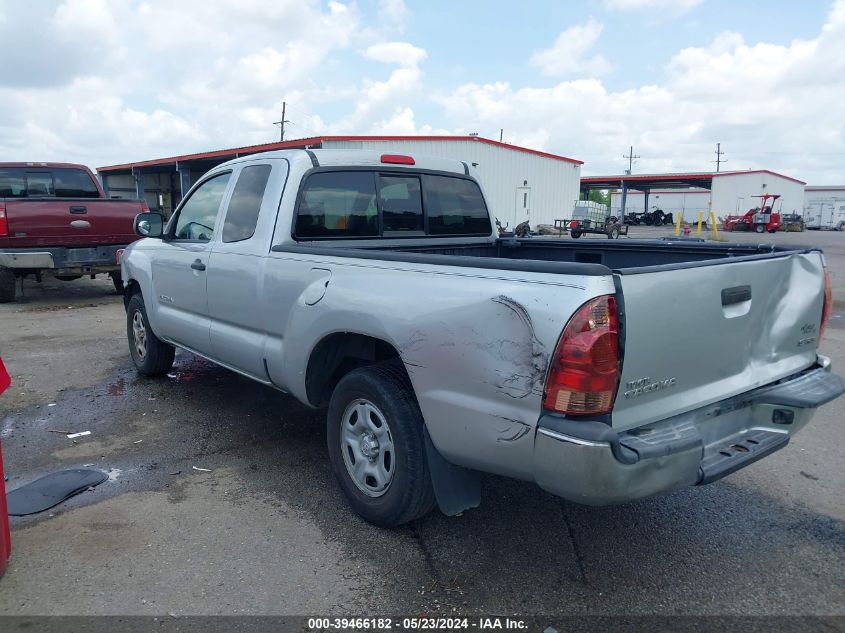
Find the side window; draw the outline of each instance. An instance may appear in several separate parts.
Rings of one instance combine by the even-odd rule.
[[[297,238],[355,237],[370,237],[379,235],[378,218],[374,173],[365,171],[345,172],[319,172],[309,176],[303,188],[297,211],[294,233]]]
[[[179,240],[209,241],[213,234],[217,214],[230,177],[232,173],[224,173],[205,181],[199,188],[195,190],[181,208],[178,215],[173,238]]]
[[[228,206],[222,231],[222,241],[227,243],[236,242],[248,239],[254,235],[262,202],[272,167],[268,165],[252,165],[242,169],[237,181]]]
[[[391,176],[381,175],[379,179],[379,194],[382,205],[384,232],[420,232],[424,231],[420,181],[418,177],[398,176]]]
[[[423,180],[426,196],[426,208],[428,220],[428,232],[432,235],[489,235],[492,231],[488,212],[478,185],[472,181],[458,178],[424,175]]]
[[[55,196],[55,192],[53,182],[53,178],[51,172],[26,172],[27,197],[32,197]]]
[[[59,197],[99,198],[99,192],[90,175],[83,170],[75,169],[62,168],[52,170],[55,191],[55,195]]]

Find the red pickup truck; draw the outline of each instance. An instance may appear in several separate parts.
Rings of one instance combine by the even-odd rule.
[[[149,209],[144,201],[136,200],[107,199],[98,181],[87,167],[73,163],[0,163],[0,303],[14,301],[17,279],[33,274],[39,281],[45,271],[60,280],[69,281],[83,276],[103,273],[111,275],[117,290],[123,292],[117,252],[138,238],[133,229],[134,216]]]

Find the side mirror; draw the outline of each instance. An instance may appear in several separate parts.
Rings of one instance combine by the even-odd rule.
[[[161,214],[149,212],[139,214],[135,217],[134,224],[135,233],[142,237],[159,238],[163,236],[164,219]]]

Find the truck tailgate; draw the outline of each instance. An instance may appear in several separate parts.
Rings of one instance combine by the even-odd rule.
[[[814,364],[824,300],[823,260],[820,252],[811,251],[723,260],[708,265],[674,266],[664,269],[617,271],[617,282],[621,290],[624,331],[624,354],[621,378],[613,412],[613,428],[626,429],[682,413],[781,379]]]
[[[5,244],[12,247],[61,246],[89,246],[113,244],[127,244],[137,239],[133,229],[133,221],[136,214],[141,212],[141,202],[131,200],[46,198],[40,199],[20,199],[6,198],[5,203],[9,237]]]

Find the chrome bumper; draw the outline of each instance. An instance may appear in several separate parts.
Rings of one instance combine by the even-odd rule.
[[[547,491],[570,500],[589,505],[611,505],[655,495],[691,485],[711,483],[784,447],[791,436],[809,422],[817,407],[845,393],[845,380],[830,372],[830,360],[820,356],[818,365],[788,380],[771,385],[656,423],[624,432],[617,432],[603,422],[568,419],[562,416],[547,414],[540,418],[534,446],[534,470],[536,482]]]
[[[9,268],[38,269],[51,269],[55,267],[53,257],[50,252],[0,252],[0,267]]]

